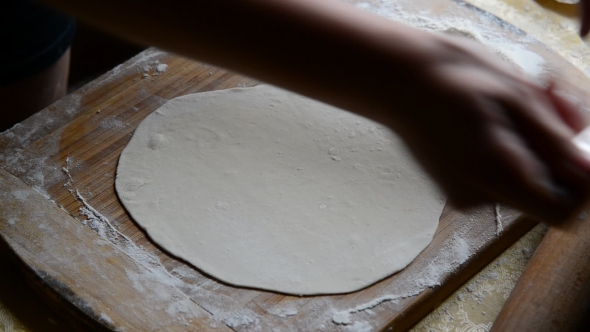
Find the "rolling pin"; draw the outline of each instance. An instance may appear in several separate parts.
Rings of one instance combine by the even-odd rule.
[[[589,327],[590,319],[585,317],[590,308],[590,200],[588,200],[577,215],[562,224],[550,227],[509,297],[490,331],[496,332],[503,331],[533,332],[552,331],[585,331],[579,326],[583,323]],[[579,148],[590,153],[590,128],[586,128],[573,141]]]
[[[493,325],[491,331],[495,332],[504,331],[532,332],[551,331],[577,331],[583,319],[589,308],[590,290],[590,214],[582,212],[580,216],[568,221],[562,225],[550,227],[509,297]],[[590,212],[590,200],[583,207]]]

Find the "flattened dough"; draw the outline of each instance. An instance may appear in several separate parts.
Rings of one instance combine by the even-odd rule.
[[[383,126],[352,114],[270,86],[261,86],[254,88],[236,89],[188,95],[171,100],[144,120],[121,155],[117,172],[116,187],[119,197],[136,222],[162,247],[210,275],[231,284],[300,295],[343,293],[362,289],[404,268],[429,244],[437,227],[444,201],[429,178],[420,170],[398,138]]]

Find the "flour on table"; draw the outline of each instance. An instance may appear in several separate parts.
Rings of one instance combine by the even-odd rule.
[[[160,73],[161,73],[165,72],[168,68],[168,65],[166,64],[158,64],[156,67],[156,71]]]
[[[212,276],[231,284],[300,295],[343,293],[364,288],[404,268],[430,243],[438,224],[444,201],[430,179],[421,171],[399,139],[383,126],[355,115],[270,86],[187,95],[171,100],[149,116],[141,123],[122,155],[118,166],[116,186],[119,197],[134,219],[162,247]]]

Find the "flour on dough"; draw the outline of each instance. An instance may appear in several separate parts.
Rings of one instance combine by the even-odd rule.
[[[230,284],[300,295],[343,293],[359,290],[404,268],[429,244],[437,227],[444,201],[432,182],[418,167],[399,139],[383,126],[355,115],[270,86],[260,86],[255,88],[235,89],[188,95],[171,100],[143,120],[121,156],[117,172],[116,187],[119,197],[135,221],[164,249],[192,264],[204,272]]]

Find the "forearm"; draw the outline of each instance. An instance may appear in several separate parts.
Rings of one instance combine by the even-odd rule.
[[[74,14],[84,21],[121,36],[232,70],[309,96],[382,122],[398,132],[421,163],[440,184],[456,205],[467,207],[484,202],[505,203],[545,220],[558,220],[572,211],[577,202],[583,202],[590,189],[590,161],[569,142],[574,133],[560,117],[562,113],[578,114],[576,108],[506,64],[474,42],[422,32],[361,11],[338,0],[168,0],[162,4],[146,0],[40,0]],[[551,190],[551,183],[562,183],[569,195]]]
[[[173,52],[232,70],[374,118],[371,96],[376,94],[363,91],[363,82],[367,82],[367,89],[378,87],[389,90],[390,95],[414,76],[421,57],[427,47],[427,34],[361,11],[340,1],[328,0],[239,0],[189,1],[169,0],[162,4],[152,1],[114,0],[91,1],[45,0],[51,5],[74,14],[79,18],[105,30],[147,45],[154,45]]]

